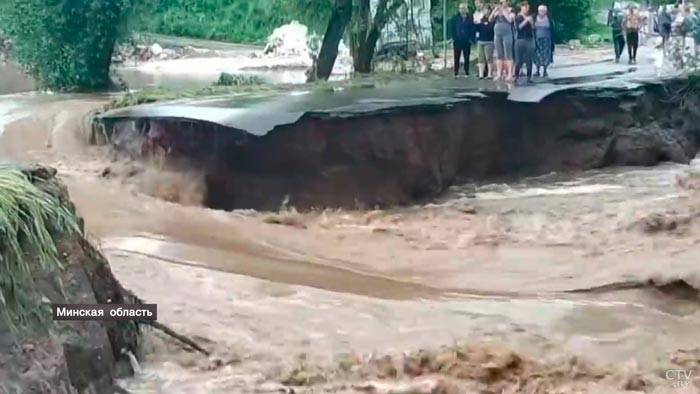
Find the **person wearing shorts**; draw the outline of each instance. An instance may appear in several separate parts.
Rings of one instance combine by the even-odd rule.
[[[501,0],[501,4],[494,9],[489,18],[494,25],[494,42],[496,55],[496,59],[497,78],[508,80],[512,80],[514,73],[513,53],[514,49],[513,22],[515,15],[507,0]]]
[[[494,42],[494,26],[489,19],[489,17],[491,10],[487,8],[478,24],[477,29],[478,34],[477,47],[479,74],[480,79],[491,77],[494,77],[495,73],[494,54],[495,47]]]

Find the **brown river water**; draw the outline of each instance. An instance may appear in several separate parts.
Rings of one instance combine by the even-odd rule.
[[[158,304],[158,320],[198,341],[213,353],[209,358],[185,351],[158,334],[149,334],[149,352],[135,377],[121,382],[132,393],[197,394],[285,392],[280,382],[302,373],[324,382],[294,392],[605,393],[617,393],[630,388],[649,392],[698,393],[698,383],[667,379],[667,369],[693,370],[692,381],[700,372],[700,308],[696,289],[700,288],[700,183],[693,183],[700,164],[615,169],[564,175],[553,174],[506,184],[457,186],[431,204],[383,211],[329,211],[299,214],[292,210],[275,213],[209,210],[199,206],[203,193],[199,174],[119,160],[103,148],[86,146],[85,114],[105,102],[106,98],[17,93],[31,86],[0,87],[0,159],[39,161],[57,167],[93,240],[102,250],[120,281],[147,302]],[[449,373],[426,373],[419,377],[404,372],[379,382],[382,356],[390,355],[396,364],[421,348],[429,352],[470,343],[475,360],[460,358],[473,373],[468,380]],[[495,382],[479,378],[479,371],[514,370],[507,381]],[[523,369],[498,361],[503,354],[523,360]],[[361,366],[347,370],[339,367],[348,357]]]

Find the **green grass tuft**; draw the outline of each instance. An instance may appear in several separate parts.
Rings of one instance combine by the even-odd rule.
[[[57,278],[62,268],[54,237],[57,233],[81,233],[76,215],[57,198],[35,186],[23,172],[12,167],[0,163],[0,312],[13,330],[26,327],[33,323],[44,321],[48,317],[41,303],[41,296],[36,287],[35,279],[48,273]]]

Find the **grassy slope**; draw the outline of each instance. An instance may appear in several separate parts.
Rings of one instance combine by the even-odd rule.
[[[54,273],[62,268],[54,239],[54,234],[61,233],[80,232],[77,220],[72,210],[55,197],[35,186],[26,174],[10,166],[0,165],[0,310],[1,318],[10,323],[11,327],[23,327],[46,318],[46,312],[40,304],[41,295],[36,293],[35,278],[44,273]]]

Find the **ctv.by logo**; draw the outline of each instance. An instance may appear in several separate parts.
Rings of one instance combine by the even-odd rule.
[[[670,369],[665,372],[665,376],[667,380],[672,381],[672,387],[677,388],[685,388],[690,387],[691,380],[693,372],[692,370],[674,369]]]

